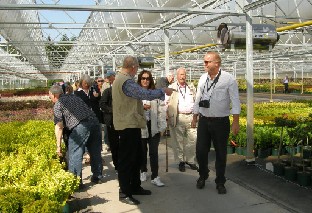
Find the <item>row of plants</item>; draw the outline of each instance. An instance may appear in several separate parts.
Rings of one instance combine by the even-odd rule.
[[[52,121],[30,121],[26,122],[12,122],[0,124],[0,212],[4,213],[25,212],[61,212],[68,198],[79,186],[79,178],[64,170],[64,166],[55,154],[55,145],[54,126]]]
[[[16,89],[12,89],[0,90],[0,93],[2,97],[25,96],[44,95],[48,95],[48,93],[49,87],[36,87],[34,88]],[[257,92],[270,92],[271,90],[271,83],[269,79],[262,79],[260,83],[258,80],[254,80],[254,91]],[[300,82],[290,82],[289,85],[289,89],[288,89],[290,93],[301,93],[302,89],[302,83]],[[312,93],[312,80],[310,79],[304,79],[303,93],[310,94]],[[237,79],[239,90],[241,92],[246,92],[247,88],[246,80],[244,79]],[[277,93],[283,93],[284,91],[284,86],[281,82],[277,81],[275,81],[274,86],[274,91]],[[48,83],[48,85],[52,85],[56,82],[60,82],[62,80],[55,80],[51,81],[51,79]],[[193,80],[192,83],[193,83],[196,88],[198,84],[198,80]]]
[[[26,101],[16,101],[10,102],[12,101],[4,102],[0,102],[0,109],[1,111],[12,110],[16,110],[35,109],[48,109],[53,107],[53,102],[45,100],[28,100]]]
[[[50,120],[50,122],[53,118],[53,111],[52,113],[53,104],[51,101],[43,100],[28,100],[26,101],[14,101],[0,102],[0,123],[5,123],[14,121],[18,121],[25,122],[29,120]]]
[[[38,87],[34,88],[18,89],[12,89],[4,90],[0,91],[1,96],[4,97],[22,96],[33,96],[44,95],[48,95],[48,92],[49,88],[47,87]]]
[[[282,130],[283,134],[283,139],[282,146],[285,147],[292,145],[296,146],[300,143],[312,140],[312,128],[310,121],[311,119],[310,114],[312,114],[312,100],[306,100],[302,101],[296,100],[292,102],[274,103],[254,103],[254,146],[255,150],[268,148],[275,149],[279,148],[281,133]],[[246,109],[246,105],[242,105],[242,109],[240,121],[240,132],[235,137],[230,133],[229,145],[240,147],[246,147],[247,143],[246,126],[246,118],[247,114]],[[295,123],[292,128],[283,128],[281,131],[279,120],[278,118],[290,121]]]
[[[281,128],[281,135],[280,139],[278,161],[273,163],[274,169],[274,173],[277,175],[282,176],[284,175],[287,180],[293,181],[297,181],[300,185],[307,186],[311,185],[312,161],[312,146],[308,144],[312,136],[311,132],[312,128],[312,114],[310,114],[309,117],[304,118],[300,118],[297,120],[290,119],[286,116],[279,117],[275,119],[276,125]],[[289,137],[291,142],[288,147],[288,152],[290,156],[290,159],[286,159],[282,162],[280,157],[282,148],[283,138],[283,129],[286,129],[286,132]],[[295,162],[294,158],[295,150],[294,144],[296,143],[300,144],[301,149],[298,151],[300,155],[300,159]]]

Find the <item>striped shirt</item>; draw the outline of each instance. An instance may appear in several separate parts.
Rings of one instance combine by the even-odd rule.
[[[72,94],[63,94],[55,104],[54,107],[54,123],[56,124],[60,122],[63,122],[64,126],[71,130],[76,126],[82,121],[88,119],[95,119],[96,117],[94,113],[87,105],[82,99]]]

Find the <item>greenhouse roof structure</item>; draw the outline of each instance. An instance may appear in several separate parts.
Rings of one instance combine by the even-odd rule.
[[[221,53],[223,69],[242,77],[246,74],[246,62],[248,55],[252,55],[253,61],[253,72],[255,76],[272,77],[288,75],[294,77],[311,77],[312,63],[312,0],[85,0],[81,1],[59,0],[1,0],[0,5],[0,79],[37,79],[41,80],[54,79],[77,80],[83,72],[96,76],[101,75],[108,69],[117,69],[121,66],[122,60],[126,55],[132,55],[151,60],[154,64],[153,73],[156,77],[162,76],[170,69],[182,66],[188,69],[192,78],[198,78],[203,72],[203,56],[208,51],[217,51]],[[264,46],[261,42],[252,49],[237,48],[234,44],[222,45],[218,39],[218,29],[221,23],[226,23],[230,33],[240,28],[244,35],[242,40],[243,44],[251,28],[246,25],[247,21],[253,25],[258,24],[273,26],[278,35],[276,41],[265,48],[258,48]]]

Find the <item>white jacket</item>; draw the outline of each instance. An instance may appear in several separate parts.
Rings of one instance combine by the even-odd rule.
[[[167,127],[166,118],[166,109],[165,102],[158,99],[157,99],[150,102],[151,106],[150,110],[151,122],[151,130],[152,138],[155,134],[165,131],[166,127]],[[144,138],[148,138],[148,130],[147,125],[146,127],[141,129],[141,137]]]

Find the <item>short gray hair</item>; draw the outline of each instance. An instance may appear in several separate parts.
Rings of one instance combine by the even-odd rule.
[[[53,94],[63,94],[63,90],[61,86],[57,85],[53,85],[49,90],[50,93]]]
[[[91,78],[88,74],[83,74],[80,79],[79,84],[81,88],[82,86],[82,82],[85,81],[88,85],[90,88],[92,86],[93,82]]]
[[[126,69],[132,68],[134,66],[139,66],[139,63],[137,58],[133,56],[126,56],[123,61],[123,63],[122,67]]]

